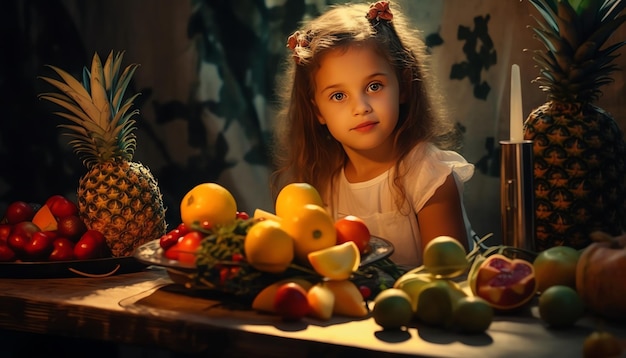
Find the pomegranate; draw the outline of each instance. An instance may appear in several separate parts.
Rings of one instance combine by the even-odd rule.
[[[470,288],[474,295],[484,299],[496,310],[507,311],[521,307],[532,299],[536,293],[537,287],[533,266],[531,262],[523,259],[513,259],[501,254],[494,254],[484,259],[479,265],[476,270],[472,270],[469,277]]]
[[[610,320],[626,322],[626,306],[624,302],[626,295],[626,235],[614,237],[604,233],[597,232],[591,234],[593,242],[581,253],[576,269],[576,289],[588,309],[592,312]]]

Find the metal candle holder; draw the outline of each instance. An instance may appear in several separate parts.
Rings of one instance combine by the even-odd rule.
[[[534,213],[533,156],[531,139],[517,142],[507,141],[500,141],[501,147],[501,206],[503,245],[534,251]]]

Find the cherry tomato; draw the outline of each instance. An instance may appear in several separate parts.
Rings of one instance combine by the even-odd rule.
[[[31,221],[34,216],[35,212],[34,208],[29,204],[23,201],[14,201],[7,207],[5,215],[8,224],[16,224],[20,222],[27,221]]]
[[[160,238],[159,243],[160,247],[164,250],[166,250],[175,245],[179,242],[179,239],[183,236],[178,228],[170,231],[165,234]]]
[[[368,227],[362,219],[352,215],[348,215],[335,221],[335,228],[337,232],[337,244],[342,244],[348,241],[354,241],[362,255],[369,252],[369,243],[371,236]]]
[[[191,231],[191,229],[184,223],[180,223],[176,228],[179,232],[181,236],[183,236]]]
[[[370,297],[372,292],[370,288],[368,286],[362,285],[358,288],[364,300],[366,300]]]
[[[232,256],[232,261],[237,262],[239,262],[243,260],[244,258],[244,256],[240,253],[234,253]]]

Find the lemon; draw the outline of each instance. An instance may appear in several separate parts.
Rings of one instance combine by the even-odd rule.
[[[237,204],[232,194],[226,189],[220,185],[215,183],[202,183],[191,189],[183,198],[180,205],[180,209],[182,222],[190,228],[194,223],[200,224],[206,221],[212,225],[222,225],[227,224],[235,220],[237,212]]]
[[[295,209],[288,217],[284,217],[281,223],[284,230],[293,238],[295,254],[296,258],[302,263],[307,263],[309,253],[331,247],[336,244],[336,230],[334,226],[334,221],[325,209],[317,205],[310,204],[306,204]]]
[[[553,285],[542,292],[539,298],[538,305],[540,318],[551,327],[556,328],[565,328],[573,325],[584,315],[584,305],[582,300],[574,288],[563,285]]]
[[[451,278],[459,276],[468,268],[469,264],[466,256],[467,254],[464,247],[455,239],[449,236],[439,236],[428,243],[424,249],[423,258],[423,263],[426,269],[434,275],[440,278]]]
[[[308,254],[308,258],[311,265],[316,272],[325,277],[332,280],[344,280],[350,278],[353,272],[358,269],[360,262],[360,255],[359,250],[354,242],[349,241],[342,244],[315,251]]]
[[[374,307],[372,313],[375,322],[385,330],[397,330],[409,325],[412,318],[413,312],[409,296],[402,290],[394,288],[390,288],[382,291],[378,294],[374,300]]]
[[[284,231],[279,223],[272,220],[265,220],[257,223],[248,229],[244,242],[244,250],[246,259],[249,264],[258,270],[271,273],[281,273],[285,271],[293,261],[294,253],[293,239]]]
[[[290,216],[297,209],[307,204],[317,205],[324,208],[324,205],[320,195],[316,188],[307,183],[290,183],[283,187],[280,191],[277,197],[275,207],[275,214],[280,217]]]

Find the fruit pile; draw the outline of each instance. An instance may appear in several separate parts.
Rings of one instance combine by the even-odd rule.
[[[393,288],[382,292],[375,297],[373,315],[377,323],[385,329],[399,329],[415,322],[465,333],[482,333],[488,329],[495,315],[517,311],[527,305],[539,293],[539,310],[541,319],[553,327],[565,327],[574,324],[583,314],[582,302],[574,289],[564,285],[573,283],[571,264],[561,265],[567,272],[560,276],[555,275],[555,266],[560,265],[557,252],[569,253],[576,250],[565,247],[554,248],[537,255],[505,246],[492,247],[483,251],[478,244],[469,255],[458,241],[451,237],[441,236],[431,241],[425,248],[423,256],[424,265],[406,273],[396,281]],[[467,275],[466,280],[460,281],[463,275]]]
[[[465,273],[469,267],[470,263],[464,248],[456,239],[446,236],[441,236],[430,241],[424,250],[424,265],[406,273],[395,282],[394,287],[383,291],[375,297],[372,314],[375,321],[384,329],[400,329],[407,326],[412,322],[418,322],[431,326],[447,329],[453,329],[462,333],[482,333],[490,326],[494,314],[494,310],[489,302],[480,296],[470,294],[455,280]]]
[[[296,320],[306,316],[327,320],[336,315],[362,317],[369,313],[363,297],[366,292],[349,279],[358,274],[362,255],[369,252],[370,231],[362,220],[352,215],[335,221],[326,210],[316,189],[305,183],[293,183],[284,187],[277,195],[275,213],[257,209],[251,218],[247,213],[238,211],[235,199],[227,189],[215,183],[203,183],[190,190],[181,201],[181,222],[159,239],[160,251],[164,258],[177,261],[181,267],[190,268],[188,286],[203,286],[238,295],[250,297],[253,309],[278,315],[287,320]]]
[[[111,256],[103,234],[96,230],[89,230],[78,214],[77,204],[61,195],[53,195],[42,205],[30,204],[23,201],[17,201],[10,203],[0,221],[0,262],[39,261],[58,261],[94,259]]]

